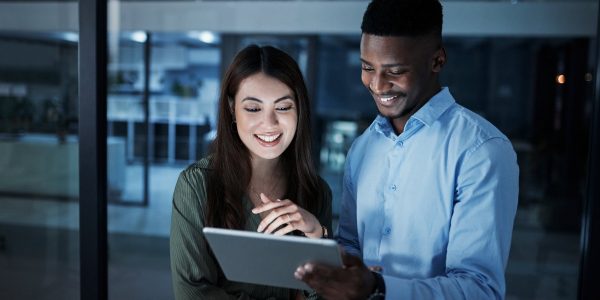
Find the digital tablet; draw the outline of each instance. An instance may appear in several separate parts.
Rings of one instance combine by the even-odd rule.
[[[341,256],[336,241],[327,239],[313,239],[296,236],[278,236],[255,232],[206,227],[203,230],[206,239],[227,279],[233,281],[273,286],[286,288],[310,290],[309,286],[294,277],[294,273],[298,266],[307,262],[318,262],[334,266],[342,266]]]

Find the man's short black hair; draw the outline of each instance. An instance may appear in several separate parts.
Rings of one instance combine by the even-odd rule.
[[[402,36],[417,37],[432,34],[441,37],[442,25],[443,20],[442,7],[438,0],[373,0],[368,6],[364,14],[361,26],[362,33],[380,36]]]

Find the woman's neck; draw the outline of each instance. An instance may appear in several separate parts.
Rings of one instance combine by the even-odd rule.
[[[267,159],[251,159],[252,173],[252,180],[257,179],[260,181],[271,181],[269,180],[276,177],[281,173],[279,159],[265,160]]]
[[[250,182],[249,191],[248,191],[252,201],[256,204],[260,204],[260,198],[257,196],[261,193],[264,193],[268,197],[274,200],[284,196],[285,191],[286,181],[283,175],[284,173],[279,159],[268,160],[260,159],[252,159],[251,163],[252,167],[252,176]]]

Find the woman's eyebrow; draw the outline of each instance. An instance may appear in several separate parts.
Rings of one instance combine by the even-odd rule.
[[[242,99],[241,102],[248,101],[255,101],[261,103],[263,103],[263,100],[253,97],[249,96]],[[285,95],[285,96],[279,98],[274,101],[276,103],[280,102],[281,101],[289,99],[292,100],[294,99],[289,95]]]

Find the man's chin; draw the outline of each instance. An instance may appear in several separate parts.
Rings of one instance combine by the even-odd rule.
[[[408,114],[404,111],[391,111],[387,109],[383,110],[379,108],[378,107],[378,111],[380,115],[389,119],[394,119],[401,118],[407,115]]]

